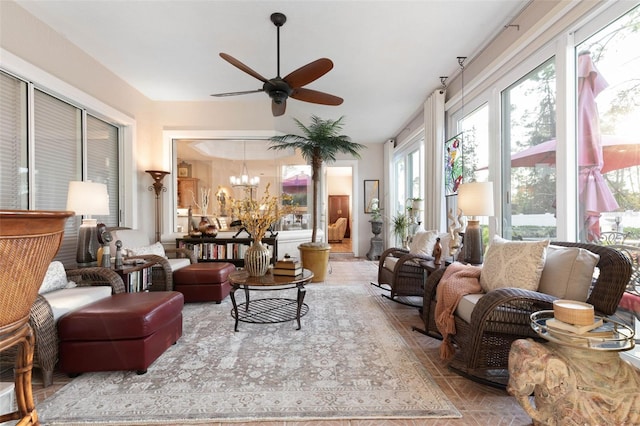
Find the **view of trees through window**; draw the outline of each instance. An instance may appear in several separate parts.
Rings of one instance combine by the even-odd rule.
[[[628,233],[627,240],[640,240],[640,121],[640,49],[640,6],[636,8],[576,46],[579,84],[578,88],[578,153],[580,204],[580,239],[586,241],[598,240],[602,232],[616,231]],[[588,84],[580,84],[583,78]]]
[[[503,177],[510,198],[504,203],[503,211],[505,222],[504,236],[510,239],[541,238],[552,238],[556,236],[555,204],[556,194],[555,146],[556,128],[556,99],[555,58],[551,58],[507,89],[502,93],[503,111],[503,146],[508,147],[505,151]],[[541,147],[550,147],[547,151]]]
[[[634,239],[640,239],[640,125],[640,52],[637,48],[640,43],[640,8],[636,8],[575,47],[576,71],[576,112],[578,119],[576,130],[578,177],[578,236],[581,241],[599,241],[602,232],[615,231],[627,232]],[[553,238],[557,237],[556,222],[556,69],[555,58],[551,58],[502,92],[503,123],[502,142],[504,147],[503,170],[505,190],[509,195],[503,206],[504,237],[512,239],[526,239]]]

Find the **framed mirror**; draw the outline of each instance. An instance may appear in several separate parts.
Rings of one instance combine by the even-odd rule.
[[[379,207],[379,180],[364,180],[364,213],[369,214],[373,213],[373,209]]]

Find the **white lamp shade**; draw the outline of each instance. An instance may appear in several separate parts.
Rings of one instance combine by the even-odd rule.
[[[493,182],[471,182],[469,183],[465,183],[459,186],[457,200],[458,208],[467,216],[494,216],[493,193]]]
[[[67,205],[66,210],[74,211],[77,216],[82,215],[109,215],[109,197],[106,184],[90,182],[91,181],[70,181],[69,185]]]

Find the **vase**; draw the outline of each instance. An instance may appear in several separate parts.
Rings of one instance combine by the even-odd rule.
[[[373,233],[376,238],[382,231],[382,226],[383,222],[382,221],[370,220],[372,233]]]
[[[203,233],[205,233],[211,224],[207,216],[201,216],[201,219],[198,226],[198,230]]]
[[[254,241],[254,243],[246,250],[244,258],[245,270],[252,276],[262,276],[266,274],[270,265],[271,255],[268,248],[267,248],[259,241]]]

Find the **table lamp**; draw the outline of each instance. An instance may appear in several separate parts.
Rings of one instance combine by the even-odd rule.
[[[97,220],[92,218],[91,215],[109,215],[109,198],[106,184],[96,183],[89,181],[71,181],[69,184],[67,206],[67,210],[74,211],[76,216],[85,216],[79,229],[76,260],[79,267],[93,266],[97,266],[97,251],[99,247],[99,243],[97,237]]]
[[[464,261],[471,264],[481,264],[483,261],[483,254],[482,231],[477,216],[494,216],[493,195],[493,182],[472,182],[462,184],[458,189],[458,207],[465,215],[470,217],[467,226],[464,236],[463,247],[462,246]]]

